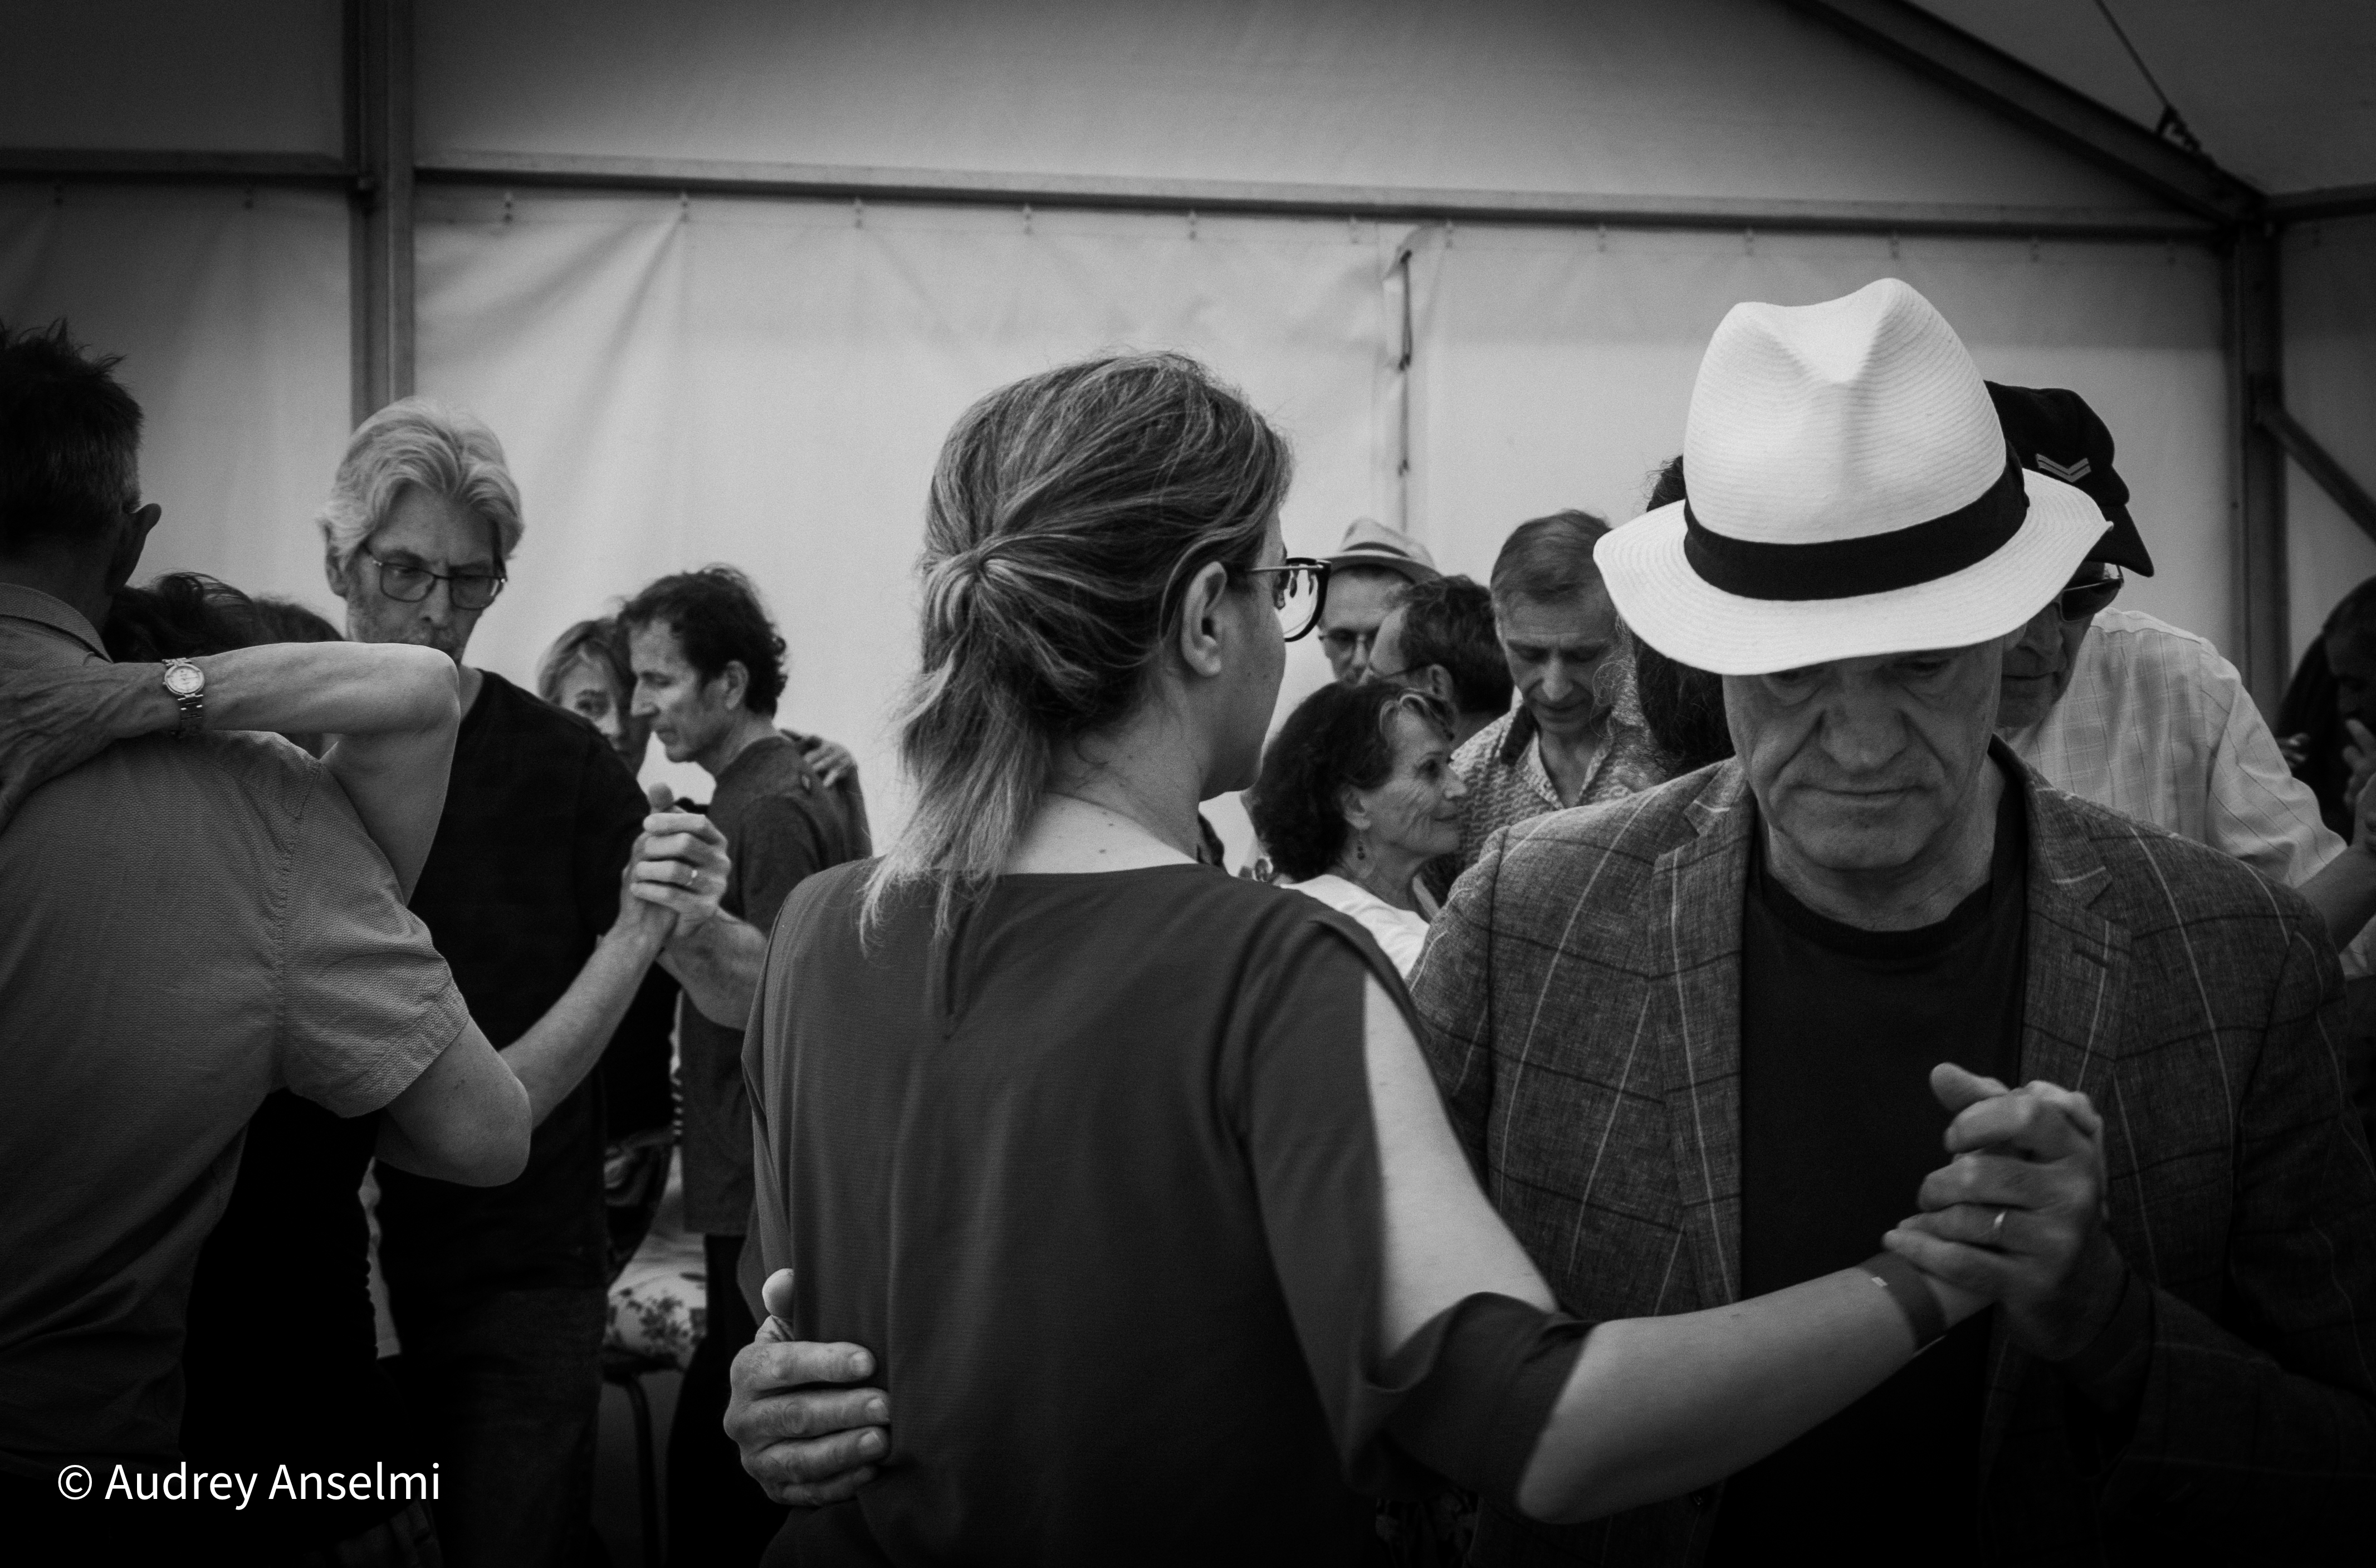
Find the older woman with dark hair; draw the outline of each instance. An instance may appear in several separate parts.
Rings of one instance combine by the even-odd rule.
[[[1270,743],[1255,788],[1245,796],[1250,817],[1287,885],[1358,921],[1406,978],[1419,960],[1435,902],[1416,881],[1421,866],[1458,848],[1465,784],[1450,766],[1452,741],[1449,719],[1439,704],[1422,694],[1375,684],[1321,687],[1296,708]]]

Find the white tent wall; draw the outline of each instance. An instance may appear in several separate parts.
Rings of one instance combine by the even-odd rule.
[[[908,577],[933,451],[963,405],[1012,375],[1114,344],[1186,348],[1241,384],[1297,437],[1302,473],[1287,516],[1293,547],[1319,551],[1350,516],[1406,517],[1454,568],[1481,574],[1512,523],[1564,505],[1629,516],[1652,465],[1676,449],[1698,351],[1736,300],[1812,301],[1894,273],[1931,293],[1995,377],[2078,388],[2107,415],[2162,572],[2128,600],[2226,642],[2232,624],[2228,454],[2216,261],[2190,245],[1460,226],[1418,232],[1410,383],[1390,368],[1403,343],[1392,229],[1364,222],[1038,211],[1005,208],[517,192],[424,184],[418,242],[419,387],[487,414],[524,478],[531,527],[515,587],[485,622],[475,654],[522,682],[552,633],[659,572],[725,558],[752,567],[785,621],[795,666],[785,718],[858,748],[885,827],[901,815],[884,723],[911,655]],[[813,4],[415,0],[418,151],[714,159],[864,169],[1708,199],[1887,201],[2150,213],[2150,197],[1773,1],[1277,0]],[[84,339],[116,351],[150,411],[147,485],[171,510],[149,560],[326,604],[310,524],[348,422],[347,208],[335,195],[0,183],[0,319],[71,315]],[[12,6],[47,59],[13,48],[0,69],[0,143],[327,152],[339,148],[336,8],[291,0],[96,0],[80,7]],[[2287,248],[2295,411],[2369,479],[2366,228],[2334,222]],[[2297,472],[2292,478],[2295,641],[2376,553]],[[101,79],[136,109],[101,114],[74,84]],[[1288,701],[1321,678],[1310,647],[1290,663]]]
[[[1483,578],[1503,538],[1517,520],[1571,505],[1622,521],[1637,513],[1655,468],[1680,450],[1693,378],[1709,336],[1732,303],[1750,299],[1796,304],[1836,297],[1885,275],[1906,279],[1939,305],[1992,380],[2077,389],[2108,421],[2157,575],[2133,580],[2122,600],[2222,642],[2230,624],[2228,468],[2218,263],[2198,248],[2130,244],[1721,234],[1467,228],[1424,231],[1414,249],[1417,298],[1412,523],[1446,567]]]
[[[2286,400],[2288,410],[2365,489],[2376,493],[2376,218],[2321,221],[2290,229],[2281,253],[2287,332],[2284,344]],[[2297,658],[2317,635],[2330,609],[2350,588],[2376,574],[2376,540],[2372,540],[2298,467],[2287,475],[2291,639]]]
[[[743,160],[846,167],[1532,192],[2154,208],[2136,189],[1771,0],[418,0],[419,143],[424,162],[454,150]]]
[[[165,510],[142,561],[142,574],[196,568],[251,590],[288,594],[337,615],[323,579],[320,540],[311,524],[346,441],[350,404],[348,211],[341,196],[271,189],[75,185],[63,188],[0,184],[0,319],[15,328],[65,317],[79,340],[125,358],[118,373],[145,409],[142,489]]]
[[[520,682],[565,624],[666,572],[721,560],[749,570],[771,603],[790,644],[791,676],[780,720],[842,740],[859,753],[880,833],[904,817],[885,720],[915,659],[911,582],[931,468],[943,435],[968,402],[1003,382],[1111,346],[1196,353],[1241,386],[1296,442],[1299,478],[1286,515],[1291,549],[1323,550],[1348,517],[1381,506],[1379,415],[1385,262],[1376,227],[1342,222],[1183,218],[959,208],[706,198],[482,196],[427,201],[419,243],[422,390],[475,409],[501,433],[525,494],[529,529],[507,594],[482,624],[472,656]],[[1315,647],[1305,643],[1290,664],[1289,690],[1299,696],[1326,677]],[[1224,826],[1240,849],[1251,839],[1230,807]],[[672,776],[700,795],[707,785],[682,770]]]

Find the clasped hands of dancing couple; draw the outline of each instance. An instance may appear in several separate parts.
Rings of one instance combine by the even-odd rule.
[[[2015,1088],[1942,1063],[1931,1074],[1931,1090],[1953,1117],[1942,1142],[1949,1159],[1920,1184],[1917,1211],[1881,1239],[1888,1252],[1913,1264],[1935,1285],[1951,1321],[1997,1305],[2015,1343],[2045,1360],[2066,1362],[2085,1349],[2121,1307],[2129,1270],[2103,1229],[2107,1185],[2100,1116],[2085,1094],[2039,1080]],[[768,1276],[762,1291],[767,1316],[734,1360],[726,1430],[741,1450],[745,1469],[776,1503],[812,1507],[849,1500],[878,1475],[878,1466],[892,1450],[894,1417],[888,1393],[871,1384],[876,1357],[865,1345],[800,1342],[793,1329],[794,1273],[787,1267]],[[1926,1330],[1909,1318],[1909,1329],[1921,1341]]]

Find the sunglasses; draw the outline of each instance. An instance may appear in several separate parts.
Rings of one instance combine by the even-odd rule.
[[[2112,602],[2124,586],[2125,576],[2116,565],[2091,564],[2097,564],[2100,575],[2087,580],[2072,582],[2057,597],[2058,612],[2064,622],[2078,622],[2089,619]]]

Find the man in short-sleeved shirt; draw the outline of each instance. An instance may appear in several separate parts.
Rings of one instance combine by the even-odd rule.
[[[60,1457],[169,1458],[177,1451],[183,1306],[199,1248],[229,1197],[246,1123],[267,1094],[285,1086],[346,1117],[386,1106],[470,1023],[449,973],[342,792],[315,761],[272,736],[204,733],[124,742],[33,792],[0,833],[0,883],[9,893],[0,927],[0,1051],[10,1082],[0,1106],[0,1471],[44,1478]],[[0,584],[0,680],[40,664],[103,659],[98,633],[73,609],[39,592]]]

